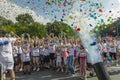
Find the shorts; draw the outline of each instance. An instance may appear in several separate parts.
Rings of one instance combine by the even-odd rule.
[[[30,61],[26,61],[28,62],[23,62],[24,67],[26,65],[30,65]]]
[[[48,55],[49,56],[44,56],[44,63],[49,63],[50,61],[50,56]]]
[[[44,60],[44,56],[42,55],[40,55],[40,61],[43,61]]]
[[[21,53],[18,53],[17,56],[19,59],[21,57]]]
[[[51,60],[55,60],[55,53],[50,53],[50,58]]]
[[[8,70],[13,70],[14,66],[14,62],[1,62],[3,66],[2,71],[2,72],[6,72]]]

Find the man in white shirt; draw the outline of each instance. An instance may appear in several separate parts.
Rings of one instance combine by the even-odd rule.
[[[17,39],[15,38],[9,38],[4,36],[6,36],[6,32],[4,31],[2,31],[0,41],[0,61],[3,65],[2,72],[3,70],[3,79],[6,80],[6,73],[5,73],[8,69],[10,73],[11,80],[15,80],[15,74],[13,70],[14,64],[14,62],[12,52],[12,44],[11,46],[12,41],[15,41]]]

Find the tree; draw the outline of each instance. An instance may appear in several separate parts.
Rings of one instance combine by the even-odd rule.
[[[31,15],[30,15],[26,13],[27,14],[21,14],[16,17],[16,20],[20,23],[25,25],[29,24],[28,25],[33,22],[34,22],[34,21]]]
[[[10,20],[5,19],[4,17],[0,16],[0,24],[1,28],[3,26],[9,26],[10,25],[11,27],[14,23]]]
[[[102,26],[97,27],[99,31],[100,32],[96,32],[96,27],[94,28],[94,32],[97,34],[101,35],[103,37],[111,35],[114,36],[120,36],[120,18],[117,19],[117,20],[106,25],[107,24],[100,25]]]
[[[62,22],[55,21],[52,23],[47,23],[46,28],[47,28],[47,32],[48,34],[53,33],[55,34],[55,36],[63,35],[63,33],[65,33],[67,38],[69,36],[74,36],[74,32],[73,27],[72,29],[69,25]]]
[[[25,31],[30,34],[32,36],[38,36],[40,38],[44,38],[42,37],[46,36],[46,29],[45,25],[41,24],[37,22],[33,22],[32,24],[28,26],[28,30]]]
[[[66,37],[73,37],[74,35],[74,29],[72,28],[67,24],[62,22],[56,21],[55,21],[52,23],[48,22],[50,23],[47,23],[47,25],[40,24],[39,22],[34,22],[34,21],[31,15],[27,14],[21,14],[16,17],[17,22],[14,23],[10,20],[8,20],[2,17],[2,19],[0,16],[0,23],[1,27],[0,30],[6,30],[8,32],[13,32],[19,36],[21,36],[21,34],[26,33],[30,34],[31,38],[33,36],[38,36],[36,37],[42,38],[46,36],[48,34],[53,33],[56,35],[54,36],[58,36],[61,35],[66,34]]]

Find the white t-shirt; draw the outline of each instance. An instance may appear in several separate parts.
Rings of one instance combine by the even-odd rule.
[[[13,62],[12,48],[12,44],[11,46],[12,41],[15,41],[17,39],[15,38],[8,38],[2,37],[4,38],[0,38],[0,61],[2,61]]]
[[[86,53],[85,52],[81,52],[80,55],[80,57],[86,57]]]
[[[30,43],[26,42],[27,43],[23,44],[23,47],[26,47],[28,50],[30,47]]]
[[[109,52],[117,53],[116,52],[116,46],[111,42],[109,42]]]
[[[50,55],[49,52],[50,51],[46,48],[42,51],[44,52],[44,56],[46,56]]]
[[[48,47],[49,51],[49,53],[55,53],[55,45],[52,45]]]
[[[61,56],[61,52],[56,52],[57,54],[57,62],[61,62],[62,61]]]
[[[33,48],[32,51],[32,56],[40,56],[39,48],[37,47],[35,48]]]
[[[40,55],[43,55],[43,47],[41,45],[39,49]]]
[[[67,50],[67,48],[66,47],[62,47],[61,51],[62,49],[62,52],[66,52]]]
[[[18,54],[22,54],[23,52],[22,53],[22,49],[19,45],[18,48]]]
[[[69,56],[72,55],[74,56],[74,47],[70,47],[68,48]]]
[[[27,62],[30,61],[30,51],[25,49],[23,49],[22,58],[23,62]]]

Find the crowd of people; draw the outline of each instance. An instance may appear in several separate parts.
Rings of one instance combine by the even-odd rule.
[[[11,80],[15,80],[15,76],[14,71],[17,72],[23,71],[23,74],[31,74],[32,72],[39,71],[43,68],[49,69],[53,69],[57,72],[59,71],[67,73],[69,72],[73,75],[71,76],[75,76],[75,71],[78,66],[79,68],[81,77],[86,79],[87,77],[86,70],[88,67],[90,71],[90,75],[93,76],[94,71],[90,62],[87,55],[90,54],[84,47],[80,39],[69,39],[64,36],[55,37],[53,33],[52,33],[48,35],[45,38],[41,39],[37,38],[39,37],[32,37],[31,39],[29,34],[24,35],[20,37],[16,36],[13,38],[9,37],[5,37],[5,33],[6,32],[2,33],[2,37],[0,39],[0,61],[3,65],[3,74],[4,72],[3,78],[6,80],[6,79],[5,75],[7,70],[9,70],[11,75]],[[116,66],[118,66],[120,62],[119,60],[120,56],[120,38],[103,38],[97,43],[99,52],[95,54],[101,54],[105,63],[108,63],[110,67],[110,63],[115,62],[116,64]]]

